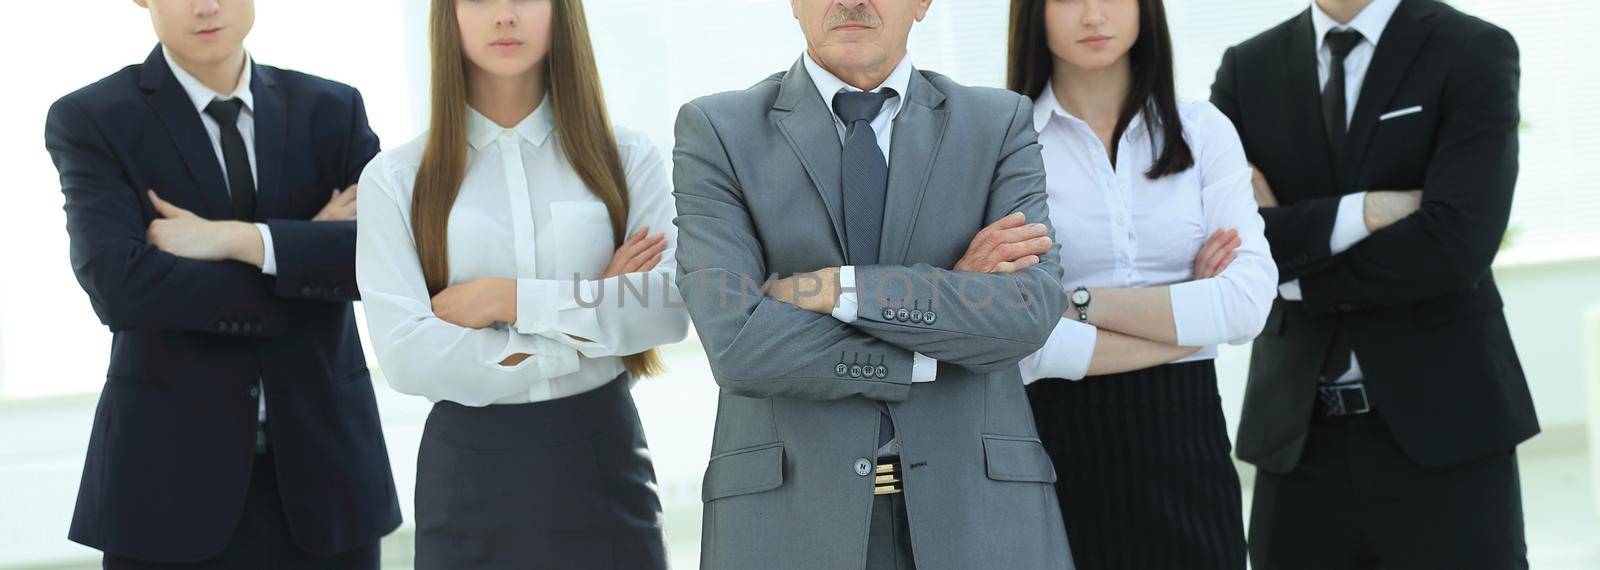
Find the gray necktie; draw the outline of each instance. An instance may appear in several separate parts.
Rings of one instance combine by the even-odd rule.
[[[847,258],[850,266],[877,264],[888,179],[888,167],[877,141],[877,134],[870,123],[880,112],[885,102],[897,93],[886,88],[878,92],[844,92],[836,94],[833,100],[834,112],[847,127],[843,147],[841,175],[843,194]],[[895,430],[885,405],[879,403],[880,411],[879,456],[898,455],[891,444],[895,438]]]
[[[849,92],[836,94],[833,101],[834,112],[847,127],[843,148],[841,174],[848,262],[852,265],[871,265],[878,263],[878,254],[888,177],[888,169],[883,152],[877,143],[877,135],[870,123],[877,116],[886,100],[895,95],[893,90],[885,89],[880,92]]]

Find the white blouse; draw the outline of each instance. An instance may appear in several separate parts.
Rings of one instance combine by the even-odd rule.
[[[555,136],[552,103],[546,98],[535,111],[512,129],[502,128],[469,107],[467,169],[448,222],[449,285],[487,278],[515,278],[517,283],[517,320],[482,329],[463,328],[435,317],[412,235],[410,216],[413,186],[427,136],[376,156],[362,173],[358,203],[357,279],[372,342],[382,372],[396,391],[473,406],[534,402],[566,397],[600,387],[625,370],[620,357],[684,339],[689,320],[674,282],[676,231],[672,223],[675,213],[662,155],[643,135],[620,127],[615,132],[629,192],[628,235],[647,225],[650,235],[666,232],[669,245],[654,270],[600,279],[616,248],[607,209],[572,170]],[[519,353],[533,355],[515,366],[502,366],[502,360]]]
[[[1251,185],[1251,171],[1233,124],[1209,102],[1183,102],[1178,105],[1184,133],[1195,159],[1195,167],[1151,181],[1144,174],[1156,158],[1142,113],[1131,122],[1118,142],[1116,169],[1112,168],[1104,145],[1087,123],[1064,111],[1048,85],[1035,103],[1034,117],[1046,170],[1050,217],[1060,249],[1065,291],[1080,287],[1142,288],[1169,285],[1178,345],[1205,348],[1179,362],[1215,358],[1217,343],[1245,344],[1260,333],[1277,291],[1278,272],[1272,259]],[[1097,328],[1064,316],[1042,348],[1020,362],[1025,383],[1044,378],[1081,379],[1087,372],[1096,341]],[[1214,278],[1192,280],[1195,255],[1210,235],[1218,230],[1237,229],[1242,242],[1230,266]]]

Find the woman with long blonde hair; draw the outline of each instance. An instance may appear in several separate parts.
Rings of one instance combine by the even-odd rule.
[[[642,135],[609,124],[581,0],[433,0],[431,11],[432,99],[429,131],[419,139],[375,157],[360,179],[357,276],[370,334],[382,373],[396,390],[434,401],[420,444],[416,482],[417,568],[664,568],[665,558],[653,466],[629,388],[635,379],[661,372],[655,347],[683,339],[689,322],[673,283],[673,208],[662,156]]]

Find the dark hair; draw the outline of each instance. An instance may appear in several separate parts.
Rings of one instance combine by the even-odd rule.
[[[1162,0],[1138,0],[1140,13],[1140,35],[1129,52],[1133,78],[1113,135],[1113,140],[1118,140],[1136,115],[1142,110],[1146,113],[1145,125],[1154,146],[1157,127],[1161,129],[1163,147],[1145,174],[1150,180],[1182,172],[1194,166],[1194,156],[1184,137],[1176,102],[1172,43]],[[1051,79],[1054,58],[1049,48],[1044,17],[1045,0],[1012,0],[1008,47],[1007,88],[1031,99],[1037,98]]]

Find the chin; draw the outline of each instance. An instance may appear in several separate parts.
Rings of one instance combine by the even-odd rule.
[[[822,62],[831,67],[849,69],[873,66],[883,59],[882,54],[872,46],[858,43],[850,43],[841,45],[836,44],[823,49],[820,53],[826,61]]]

